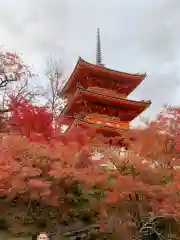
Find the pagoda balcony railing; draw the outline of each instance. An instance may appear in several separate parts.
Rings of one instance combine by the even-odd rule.
[[[120,119],[115,118],[111,118],[107,116],[94,114],[90,114],[88,115],[83,119],[91,123],[104,125],[105,126],[110,127],[114,127],[120,129],[128,129],[130,128],[129,123],[130,122],[125,122],[118,120]]]

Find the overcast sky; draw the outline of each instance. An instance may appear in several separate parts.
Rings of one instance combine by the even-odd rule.
[[[159,111],[161,106],[166,103],[175,104],[180,105],[180,16],[180,0],[112,0],[110,1],[100,0],[15,0],[0,0],[0,27],[1,35],[0,44],[10,51],[16,51],[22,54],[27,63],[34,66],[34,70],[40,74],[39,81],[45,81],[43,75],[44,63],[50,55],[63,59],[65,68],[67,73],[71,73],[76,62],[80,55],[86,60],[95,63],[96,37],[96,32],[98,27],[100,28],[102,45],[103,61],[107,67],[122,71],[133,72],[147,72],[148,76],[138,89],[134,91],[131,97],[138,100],[152,100],[153,104],[150,109],[146,112],[146,116],[152,116]]]

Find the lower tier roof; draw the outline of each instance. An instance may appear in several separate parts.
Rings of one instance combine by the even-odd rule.
[[[98,134],[102,135],[104,138],[104,143],[113,146],[121,146],[126,147],[127,144],[124,141],[124,136],[123,138],[124,133],[128,131],[127,129],[122,129],[114,127],[108,126],[101,124],[97,124],[86,121],[88,120],[79,119],[75,119],[72,124],[69,128],[68,131],[70,131],[74,129],[79,127],[82,129],[90,129],[92,128]]]
[[[97,132],[103,133],[107,133],[111,135],[121,135],[122,133],[122,131],[128,131],[126,130],[128,129],[124,128],[125,129],[117,127],[109,126],[102,124],[89,122],[89,121],[84,119],[76,118],[73,122],[70,128],[72,127],[76,127],[77,125],[83,127],[87,128],[91,127],[95,128]]]
[[[120,119],[115,118],[111,118],[107,116],[105,116],[94,114],[90,114],[86,116],[83,120],[90,122],[88,123],[97,124],[103,126],[116,128],[119,129],[127,129],[127,131],[130,127],[129,122],[123,122],[118,120]]]

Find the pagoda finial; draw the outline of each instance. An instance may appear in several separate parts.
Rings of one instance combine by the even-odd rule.
[[[100,34],[100,30],[98,27],[97,32],[97,41],[96,56],[96,64],[100,66],[104,66],[102,63],[101,48]]]

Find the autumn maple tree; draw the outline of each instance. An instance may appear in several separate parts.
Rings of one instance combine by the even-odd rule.
[[[150,122],[145,129],[136,129],[124,134],[124,139],[131,153],[129,156],[117,158],[114,154],[113,162],[115,162],[117,169],[115,180],[113,186],[108,192],[104,207],[107,220],[109,223],[108,219],[110,215],[113,220],[111,225],[121,231],[121,235],[124,229],[124,232],[127,239],[128,234],[131,240],[134,235],[139,238],[143,236],[147,238],[154,237],[156,239],[166,239],[165,237],[172,237],[175,233],[178,235],[177,227],[179,223],[180,214],[180,205],[179,190],[180,174],[179,169],[180,165],[179,152],[179,131],[180,109],[168,107],[157,117],[156,121]],[[167,228],[168,223],[171,227]]]
[[[101,168],[98,164],[94,164],[89,158],[90,153],[92,149],[93,136],[95,133],[75,131],[69,135],[64,135],[59,132],[59,123],[51,122],[51,115],[46,108],[36,107],[24,99],[12,99],[11,107],[13,110],[13,114],[9,124],[9,135],[2,134],[1,143],[1,181],[0,185],[1,189],[1,196],[6,196],[10,200],[17,199],[17,203],[28,200],[28,212],[33,208],[35,203],[41,206],[39,211],[45,213],[42,209],[45,205],[49,209],[56,209],[56,221],[61,215],[61,219],[59,222],[68,224],[82,220],[96,221],[101,222],[104,230],[113,231],[122,236],[124,234],[131,240],[133,236],[150,235],[158,235],[163,236],[163,232],[155,225],[155,220],[159,219],[169,221],[169,219],[177,221],[179,218],[180,206],[179,193],[179,153],[178,149],[179,135],[179,109],[169,108],[154,121],[156,122],[152,122],[144,129],[131,130],[131,132],[124,134],[124,140],[132,154],[125,157],[116,155],[109,151],[104,151],[104,161],[112,161],[116,166],[116,170],[110,171],[111,170]],[[100,147],[104,147],[103,143],[98,142]]]
[[[30,67],[25,64],[22,59],[18,54],[10,52],[4,51],[0,48],[0,91],[1,101],[0,114],[5,113],[11,111],[8,107],[9,101],[10,103],[10,98],[12,95],[17,98],[21,96],[22,97],[23,96],[27,98],[27,99],[31,99],[33,95],[32,91],[30,91],[29,85],[29,81],[31,80],[34,75],[31,71]]]
[[[124,140],[132,154],[125,156],[118,156],[110,151],[104,151],[104,161],[112,161],[116,166],[116,170],[110,171],[91,161],[90,156],[94,143],[98,143],[100,147],[104,148],[104,143],[99,141],[96,132],[75,130],[68,134],[60,134],[60,121],[52,122],[50,113],[47,108],[34,106],[24,98],[12,98],[11,106],[12,116],[8,123],[8,131],[1,134],[0,144],[1,148],[0,169],[1,180],[0,185],[0,196],[6,199],[6,203],[16,200],[16,207],[24,207],[31,216],[35,208],[38,215],[50,218],[49,213],[55,212],[52,218],[52,222],[57,221],[62,224],[68,224],[79,221],[101,222],[104,230],[117,232],[123,237],[123,233],[130,238],[144,234],[154,235],[164,235],[159,229],[148,225],[152,219],[179,219],[180,206],[179,193],[179,113],[179,109],[169,108],[154,121],[149,124],[145,129],[137,129],[124,134]]]
[[[85,218],[96,218],[98,199],[93,195],[91,190],[96,186],[105,186],[108,179],[107,176],[101,168],[94,168],[89,157],[90,149],[92,150],[91,142],[92,138],[92,133],[77,131],[65,136],[61,134],[59,126],[59,118],[57,122],[51,122],[51,115],[46,108],[33,106],[32,104],[23,98],[12,98],[12,102],[10,106],[12,110],[12,115],[10,120],[8,120],[8,132],[1,133],[0,145],[1,149],[0,166],[0,174],[1,178],[0,189],[0,196],[5,199],[5,203],[15,201],[16,208],[20,208],[22,214],[22,207],[26,208],[26,213],[31,215],[35,208],[40,209],[40,216],[46,213],[48,218],[57,219],[61,216],[60,222],[72,222],[78,219]],[[56,209],[56,217],[48,215]],[[45,205],[49,210],[43,210]],[[89,210],[94,208],[94,212]]]

